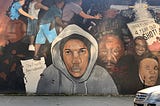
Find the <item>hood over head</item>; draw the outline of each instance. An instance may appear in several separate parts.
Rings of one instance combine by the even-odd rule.
[[[61,56],[60,46],[61,42],[62,40],[63,42],[63,39],[74,36],[73,34],[77,34],[82,37],[86,39],[87,39],[88,43],[90,43],[90,49],[89,53],[90,57],[89,59],[88,66],[85,73],[84,73],[82,77],[79,78],[75,81],[82,82],[86,80],[87,80],[91,73],[95,63],[97,59],[98,53],[98,46],[97,42],[93,36],[87,32],[83,30],[83,29],[76,25],[72,24],[73,25],[68,25],[56,38],[52,43],[51,49],[52,59],[52,65],[53,65],[67,77],[71,80],[75,79],[69,74]]]

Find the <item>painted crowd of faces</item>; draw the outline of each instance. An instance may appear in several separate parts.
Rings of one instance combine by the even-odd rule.
[[[159,60],[160,62],[159,52],[152,52],[148,49],[146,40],[140,36],[133,38],[131,34],[128,29],[126,24],[134,19],[122,16],[123,12],[121,13],[116,10],[109,9],[103,12],[103,19],[96,22],[97,26],[93,27],[87,31],[92,34],[95,39],[97,40],[98,44],[98,57],[97,61],[95,65],[97,64],[101,66],[106,69],[106,71],[110,74],[118,89],[119,94],[134,94],[140,89],[156,85],[158,85],[160,81],[159,76],[159,69],[160,65]],[[22,35],[16,34],[17,38],[8,37],[9,41],[7,40],[3,31],[7,26],[5,22],[6,21],[10,20],[5,16],[3,11],[0,19],[1,24],[0,25],[0,30],[2,35],[0,35],[0,46],[1,44],[0,51],[0,93],[12,92],[13,93],[25,93],[25,85],[23,79],[24,76],[20,61],[22,59],[28,59],[32,57],[33,53],[28,50],[28,45],[24,40],[24,36]],[[83,76],[88,65],[89,58],[89,54],[88,50],[86,46],[82,41],[78,40],[70,40],[64,45],[63,52],[62,56],[67,69],[68,69],[70,75],[76,78]],[[49,59],[45,60],[48,67],[51,63]],[[7,10],[4,6],[2,10]],[[7,5],[8,5],[4,0],[3,3]],[[158,13],[157,15],[156,19],[158,17]]]
[[[111,75],[115,82],[120,88],[119,93],[125,94],[126,92],[130,93],[134,93],[136,91],[141,89],[159,84],[159,64],[158,55],[149,51],[147,47],[147,43],[145,39],[141,36],[136,37],[133,41],[133,48],[132,52],[127,52],[126,54],[125,49],[123,43],[117,36],[108,34],[99,39],[99,57],[98,64],[99,64],[107,69]],[[130,86],[128,87],[126,89],[126,86]]]

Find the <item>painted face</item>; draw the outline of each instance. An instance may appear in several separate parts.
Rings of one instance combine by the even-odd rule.
[[[68,40],[64,46],[63,51],[63,59],[67,69],[70,74],[74,77],[78,78],[82,76],[86,71],[86,69],[88,65],[89,58],[89,54],[86,46],[83,42],[77,39],[70,39],[72,40]]]
[[[158,62],[154,59],[150,58],[147,58],[143,59],[140,63],[139,72],[141,79],[144,84],[148,86],[152,86],[156,84],[158,77]]]
[[[61,2],[57,5],[60,5],[58,6],[61,10],[62,7],[63,9],[64,3],[65,2]]]
[[[103,36],[99,42],[99,58],[102,63],[106,65],[104,66],[108,69],[110,69],[114,68],[120,58],[124,53],[124,48],[123,50],[122,44],[120,40],[119,38],[118,40],[118,37],[114,35],[105,35],[107,36]]]
[[[146,51],[147,44],[146,44],[145,40],[141,40],[137,39],[135,42],[135,50],[136,54],[140,56],[144,54]]]
[[[79,4],[81,7],[82,3],[82,0],[79,0],[78,2],[78,6]]]

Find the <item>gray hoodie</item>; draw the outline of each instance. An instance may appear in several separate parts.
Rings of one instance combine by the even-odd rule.
[[[57,37],[52,43],[51,51],[52,55],[52,59],[53,63],[48,67],[47,67],[41,75],[41,77],[39,81],[37,89],[37,93],[42,94],[81,94],[88,95],[86,94],[97,95],[116,94],[118,94],[117,88],[112,78],[106,70],[100,66],[96,65],[95,64],[98,54],[98,46],[96,40],[87,32],[82,29],[76,25],[68,25]],[[91,45],[90,52],[90,57],[86,71],[83,75],[83,76],[77,79],[72,77],[67,70],[65,65],[61,57],[60,48],[60,42],[67,37],[71,37],[69,36],[73,34],[77,34],[82,36],[90,41]]]

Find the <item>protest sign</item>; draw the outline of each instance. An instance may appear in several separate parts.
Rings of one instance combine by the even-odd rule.
[[[127,24],[128,27],[134,38],[138,36],[143,36],[146,40],[148,44],[149,48],[151,51],[155,51],[155,50],[156,48],[156,51],[157,51],[158,48],[158,52],[160,50],[159,46],[154,47],[156,46],[154,46],[152,46],[156,43],[154,42],[159,43],[157,44],[160,45],[159,41],[160,35],[160,33],[159,28],[160,30],[159,24],[155,23],[155,21],[151,19],[149,20],[144,20],[132,22]]]
[[[36,61],[32,59],[26,60],[21,60],[22,65],[23,67],[23,71],[25,75],[25,82],[26,92],[29,93],[36,93],[37,85],[40,78],[40,75],[46,67],[45,62],[44,56],[42,59],[41,57],[41,60]]]

